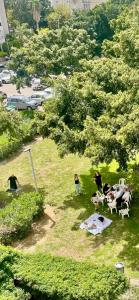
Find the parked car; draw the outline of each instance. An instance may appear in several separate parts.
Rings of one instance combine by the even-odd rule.
[[[50,87],[48,89],[47,87],[44,91],[44,94],[47,100],[48,99],[54,97],[54,89]]]
[[[5,56],[5,61],[9,61],[10,60],[10,56]]]
[[[48,88],[43,91],[37,92],[31,95],[31,98],[34,99],[40,103],[40,105],[44,104],[42,103],[53,97],[54,95],[54,90],[52,88]]]
[[[2,83],[6,84],[7,82],[7,84],[11,82],[11,75],[8,70],[3,70],[0,74],[0,78],[2,82]]]
[[[3,70],[5,68],[4,64],[0,64],[0,70]]]
[[[32,94],[30,98],[33,100],[34,100],[39,103],[38,104],[38,105],[42,105],[45,99],[45,98],[41,96],[38,94]]]
[[[11,70],[3,70],[0,74],[0,79],[1,79],[3,84],[6,84],[11,83],[11,78],[17,75]]]
[[[32,89],[35,90],[39,89],[39,88],[41,84],[41,82],[40,78],[33,78],[31,82],[32,86]]]
[[[35,109],[40,105],[36,100],[29,98],[31,97],[26,97],[21,95],[17,95],[17,96],[8,97],[6,103],[6,108],[8,111],[11,107],[13,108],[11,109],[22,110],[29,109],[27,110]]]

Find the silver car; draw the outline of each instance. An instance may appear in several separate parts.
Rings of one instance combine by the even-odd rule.
[[[20,110],[24,110],[29,109],[27,110],[35,109],[39,106],[38,102],[34,100],[29,97],[27,97],[18,95],[16,96],[8,97],[6,103],[6,109],[8,110],[10,110],[8,109],[12,107],[12,109]]]

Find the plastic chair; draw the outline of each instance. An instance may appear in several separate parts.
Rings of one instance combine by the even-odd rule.
[[[126,214],[129,218],[129,208],[125,208],[127,209],[123,209],[119,210],[119,215],[123,216],[122,217],[123,220],[125,215],[126,217]]]
[[[127,206],[128,209],[130,204],[131,198],[131,194],[129,194],[124,201],[124,204],[128,205]]]
[[[113,209],[115,209],[117,214],[117,204],[115,200],[113,202],[109,203],[108,204],[109,209],[110,209],[112,215]]]
[[[125,186],[124,185],[126,184],[126,180],[124,178],[120,178],[119,181],[119,185]]]
[[[104,204],[105,198],[105,196],[98,191],[97,190],[97,194],[96,192],[99,202],[103,204]]]

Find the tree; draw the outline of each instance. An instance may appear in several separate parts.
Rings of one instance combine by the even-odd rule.
[[[105,162],[109,163],[112,159],[116,159],[122,169],[126,169],[129,158],[134,157],[139,148],[139,124],[138,120],[139,112],[139,96],[138,92],[139,80],[139,75],[137,61],[139,61],[138,54],[138,28],[132,20],[133,16],[131,8],[135,9],[131,6],[128,15],[124,13],[116,21],[114,29],[115,33],[113,41],[105,41],[103,47],[104,51],[102,57],[89,60],[80,60],[80,68],[78,72],[73,73],[70,77],[63,81],[58,81],[56,88],[56,99],[50,103],[45,105],[46,112],[43,116],[43,120],[38,116],[39,129],[43,136],[49,136],[54,139],[58,146],[61,155],[77,152],[88,156],[95,165],[101,162]]]
[[[69,7],[65,5],[61,4],[59,5],[58,5],[54,11],[50,13],[47,19],[48,21],[48,25],[50,29],[58,29],[67,24],[65,23],[70,19],[71,15],[71,11]]]
[[[38,25],[39,23],[41,28],[42,27],[47,26],[47,21],[46,19],[49,14],[52,10],[51,5],[49,0],[6,0],[5,2],[8,15],[10,18],[10,24],[11,22],[14,27],[14,24],[15,20],[19,22],[21,23],[19,24],[26,23],[30,26],[29,27],[33,28],[37,27],[35,26],[36,22],[38,27]]]
[[[41,5],[39,0],[31,0],[30,2],[32,11],[33,19],[36,23],[36,27],[38,31],[39,28],[40,17],[41,11]]]
[[[71,73],[75,70],[78,70],[80,67],[80,60],[84,58],[90,59],[94,55],[95,41],[91,41],[85,30],[80,30],[74,29],[67,27],[63,27],[58,30],[41,30],[37,35],[33,35],[33,37],[19,49],[13,49],[11,56],[11,60],[10,65],[14,70],[18,71],[18,67],[20,70],[22,65],[23,70],[30,75],[31,73],[36,74],[39,76],[45,76],[49,74],[59,74],[62,72],[66,74]]]

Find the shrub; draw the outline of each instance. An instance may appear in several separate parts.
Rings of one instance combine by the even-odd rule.
[[[33,118],[34,114],[34,112],[25,112],[20,113],[15,111],[13,112],[8,112],[1,108],[0,111],[0,160],[2,160],[6,158],[13,153],[17,152],[21,147],[24,143],[29,142],[33,140],[37,134],[37,126]]]
[[[0,267],[2,276],[0,276],[0,300],[25,300],[29,299],[40,300],[47,300],[45,299],[54,300],[107,300],[118,299],[118,297],[128,286],[125,276],[117,271],[112,267],[97,267],[91,264],[84,262],[78,262],[64,258],[54,257],[47,254],[35,254],[31,255],[18,252],[9,247],[0,246]]]
[[[7,54],[3,51],[0,51],[0,58],[4,58],[6,55]]]
[[[5,244],[9,244],[14,240],[18,238],[23,238],[26,234],[31,228],[31,225],[33,221],[36,217],[42,213],[43,209],[43,200],[41,195],[39,194],[33,193],[29,193],[27,194],[23,194],[23,195],[19,197],[14,199],[11,203],[4,208],[0,210],[0,241]]]
[[[21,144],[20,140],[15,138],[14,138],[11,140],[10,141],[8,135],[4,133],[0,137],[0,160],[1,160],[7,157],[11,154],[15,152],[20,148]]]
[[[14,277],[12,273],[11,266],[12,266],[19,255],[14,251],[7,247],[0,246],[0,300],[26,300],[30,299],[30,295],[29,294],[24,292],[20,287],[17,287],[15,286]]]
[[[91,264],[83,262],[83,263],[73,261],[65,258],[53,257],[49,255],[43,254],[36,254],[34,255],[26,255],[16,262],[14,266],[13,271],[16,277],[20,279],[22,289],[28,289],[29,293],[33,296],[33,299],[39,299],[43,300],[47,299],[56,300],[100,300],[108,300],[115,299],[125,290],[127,286],[127,282],[123,274],[122,274],[117,271],[112,267],[103,267],[105,266],[97,267]]]

